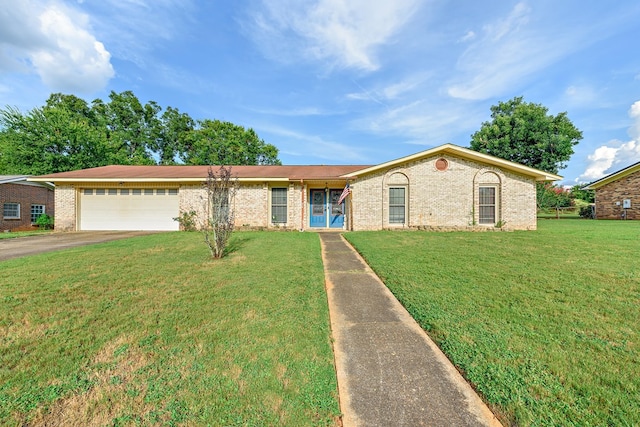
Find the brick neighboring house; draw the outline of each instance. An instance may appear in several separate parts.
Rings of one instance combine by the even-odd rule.
[[[340,229],[345,230],[414,229],[486,229],[500,226],[507,229],[532,230],[536,228],[536,181],[556,181],[562,177],[450,144],[435,148],[377,165],[282,166],[231,166],[232,174],[238,178],[239,188],[233,203],[237,227],[280,228],[298,230]],[[29,178],[35,182],[54,182],[56,186],[56,230],[178,230],[178,223],[172,219],[184,212],[195,211],[200,222],[205,218],[206,193],[202,185],[207,176],[208,166],[107,166]],[[341,197],[348,184],[350,189]]]
[[[640,220],[640,161],[591,183],[585,189],[595,190],[595,209],[596,219],[621,219]]]
[[[22,175],[0,175],[0,205],[2,208],[2,215],[0,218],[0,231],[7,231],[22,230],[32,228],[38,216],[46,214],[54,217],[54,186],[46,182],[27,182],[28,176]]]

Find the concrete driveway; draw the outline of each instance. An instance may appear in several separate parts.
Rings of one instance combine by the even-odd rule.
[[[8,259],[14,258],[79,246],[105,242],[120,239],[149,234],[154,232],[142,231],[88,231],[86,232],[62,232],[43,235],[22,237],[5,239],[0,239],[0,261]]]

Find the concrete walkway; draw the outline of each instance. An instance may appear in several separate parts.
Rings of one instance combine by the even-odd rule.
[[[334,345],[343,427],[368,426],[500,426],[500,423],[460,374],[350,245],[338,233],[320,233]]]

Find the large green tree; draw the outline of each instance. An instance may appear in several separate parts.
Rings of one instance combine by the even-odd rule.
[[[0,110],[0,174],[44,174],[114,164],[144,164],[239,165],[280,164],[277,148],[259,138],[255,131],[231,123],[208,119],[197,121],[175,108],[167,107],[164,111],[154,100],[144,104],[130,91],[118,93],[112,91],[107,102],[97,98],[89,104],[77,96],[57,93],[50,96],[45,105],[23,113],[11,106]]]
[[[573,153],[573,148],[582,138],[582,132],[575,127],[568,117],[566,111],[555,115],[550,115],[547,108],[539,104],[524,102],[522,97],[516,97],[510,100],[491,107],[491,120],[482,124],[481,129],[472,135],[471,149],[525,165],[530,167],[557,174],[560,169],[564,168]]]
[[[104,135],[92,122],[86,102],[74,97],[55,100],[50,99],[44,107],[36,108],[25,114],[13,108],[0,109],[0,173],[13,174],[43,174],[104,165],[107,161],[107,148]],[[58,103],[73,104],[74,108],[63,108],[54,104]]]
[[[261,139],[253,129],[246,129],[233,123],[207,119],[198,122],[198,127],[190,136],[183,147],[182,157],[185,163],[195,165],[269,165],[280,164],[277,148]]]

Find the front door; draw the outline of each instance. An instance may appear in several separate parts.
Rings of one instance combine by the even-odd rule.
[[[332,189],[328,190],[328,200],[326,190],[322,189],[310,189],[310,227],[324,228],[328,227],[333,228],[343,228],[344,224],[344,210],[345,206],[344,201],[338,202],[343,190],[339,189]]]
[[[344,222],[344,200],[340,203],[337,203],[343,191],[339,189],[332,189],[329,193],[330,204],[329,208],[330,212],[330,224],[329,222],[331,228],[343,228]]]
[[[311,189],[310,192],[310,200],[311,204],[310,209],[310,227],[326,227],[326,204],[325,189]]]

